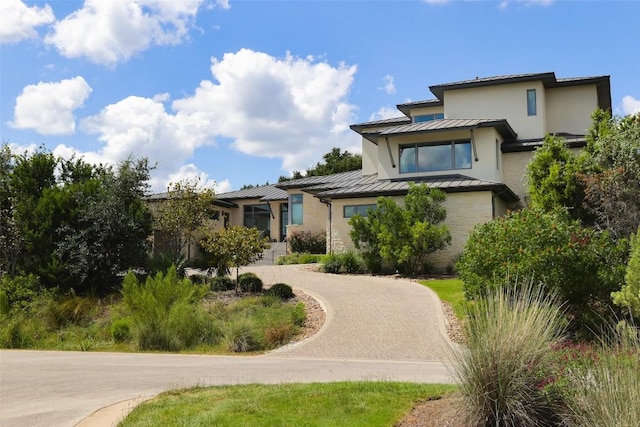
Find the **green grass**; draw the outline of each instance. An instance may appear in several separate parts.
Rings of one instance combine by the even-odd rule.
[[[419,282],[423,285],[428,287],[434,291],[442,301],[448,302],[452,307],[456,315],[459,319],[463,319],[465,314],[465,308],[466,302],[463,289],[463,282],[459,279],[436,279],[432,280],[426,280]]]
[[[418,401],[438,398],[456,389],[451,385],[369,382],[339,382],[321,384],[245,385],[198,388],[163,393],[153,400],[138,407],[121,423],[120,427],[145,426],[246,426],[355,426],[384,427],[393,426],[407,414]]]

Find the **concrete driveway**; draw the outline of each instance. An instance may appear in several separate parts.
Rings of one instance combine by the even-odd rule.
[[[201,385],[254,383],[321,382],[344,380],[386,380],[420,382],[450,382],[451,378],[444,364],[450,343],[444,331],[444,322],[437,297],[427,288],[409,281],[391,278],[327,275],[304,270],[297,266],[254,266],[246,269],[256,272],[266,283],[285,282],[314,296],[323,304],[327,313],[326,323],[318,334],[300,343],[260,356],[227,356],[20,351],[0,350],[0,426],[75,426],[84,419],[87,426],[110,425],[113,419],[86,418],[96,410],[121,402],[149,397],[165,390]]]

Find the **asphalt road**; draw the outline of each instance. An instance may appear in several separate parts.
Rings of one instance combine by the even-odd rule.
[[[98,409],[131,399],[152,396],[166,390],[202,385],[261,383],[326,382],[344,380],[385,380],[433,383],[451,382],[451,378],[445,366],[446,354],[450,344],[444,333],[444,324],[438,300],[432,292],[422,286],[408,281],[389,278],[327,275],[300,270],[294,266],[252,267],[267,283],[284,282],[310,293],[321,301],[327,312],[326,323],[317,335],[301,343],[262,356],[227,356],[29,351],[0,350],[0,426],[33,427],[74,426]]]

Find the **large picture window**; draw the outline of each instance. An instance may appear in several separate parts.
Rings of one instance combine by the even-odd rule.
[[[290,203],[291,225],[303,225],[303,194],[294,194],[290,196]]]
[[[443,171],[457,169],[467,169],[471,168],[471,145],[470,140],[459,140],[429,144],[421,144],[401,145],[400,150],[400,173],[411,173],[422,172]]]

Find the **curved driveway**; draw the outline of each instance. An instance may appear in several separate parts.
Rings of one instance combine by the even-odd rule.
[[[327,275],[304,270],[297,266],[256,266],[245,269],[256,272],[266,283],[285,282],[310,294],[322,303],[327,313],[326,321],[319,333],[304,341],[261,356],[227,356],[19,351],[0,350],[0,426],[74,426],[97,409],[127,400],[152,396],[164,390],[199,385],[254,383],[321,382],[344,380],[390,380],[420,382],[450,382],[451,378],[443,363],[450,344],[444,332],[444,322],[437,297],[427,288],[406,280],[382,277]],[[88,425],[109,425],[94,421]]]

